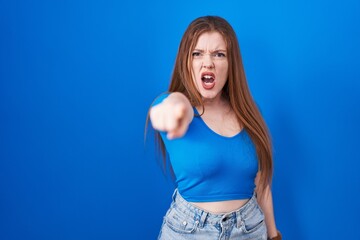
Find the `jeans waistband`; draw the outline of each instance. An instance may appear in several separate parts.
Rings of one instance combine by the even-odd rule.
[[[173,201],[172,206],[176,208],[190,217],[192,217],[199,222],[199,227],[203,227],[205,223],[214,224],[218,223],[231,222],[236,223],[236,227],[239,228],[244,224],[243,219],[258,205],[255,192],[249,201],[244,204],[243,206],[236,210],[226,213],[211,213],[199,208],[185,200],[179,193],[176,188],[172,197]]]

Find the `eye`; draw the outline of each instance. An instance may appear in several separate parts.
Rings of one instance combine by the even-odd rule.
[[[192,53],[192,56],[195,57],[200,57],[202,54],[199,52],[196,51]]]
[[[226,57],[225,53],[219,52],[217,52],[212,55],[217,58],[222,58]]]

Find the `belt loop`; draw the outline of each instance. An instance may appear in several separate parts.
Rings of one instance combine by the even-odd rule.
[[[176,188],[173,193],[172,198],[173,202],[175,202],[177,191],[178,191],[177,188]]]
[[[208,213],[204,211],[202,211],[201,218],[200,217],[199,227],[202,228],[203,228],[207,217]]]
[[[242,226],[243,222],[242,221],[242,217],[240,211],[241,210],[239,210],[235,212],[236,214],[236,228],[240,228]]]

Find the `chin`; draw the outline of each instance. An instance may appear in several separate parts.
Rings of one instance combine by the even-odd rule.
[[[203,97],[201,98],[208,99],[213,99],[217,97],[220,92],[218,91],[213,91],[203,90],[199,92],[201,93],[199,94]]]

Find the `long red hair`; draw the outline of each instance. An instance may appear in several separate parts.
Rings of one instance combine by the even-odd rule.
[[[188,98],[193,106],[201,106],[204,111],[202,99],[200,94],[197,90],[192,77],[191,67],[192,61],[192,53],[199,37],[202,33],[215,31],[220,33],[223,37],[226,43],[229,66],[228,71],[228,79],[223,89],[222,94],[229,102],[232,109],[236,115],[239,124],[243,126],[250,136],[256,148],[260,172],[257,188],[261,193],[271,183],[273,168],[271,139],[265,122],[258,108],[251,95],[246,79],[241,56],[240,49],[236,35],[232,27],[225,19],[215,16],[204,16],[196,19],[190,23],[183,36],[179,47],[169,89],[168,92],[181,92]],[[155,132],[157,141],[160,147],[163,157],[164,167],[166,163],[166,153],[165,146],[159,134]]]

